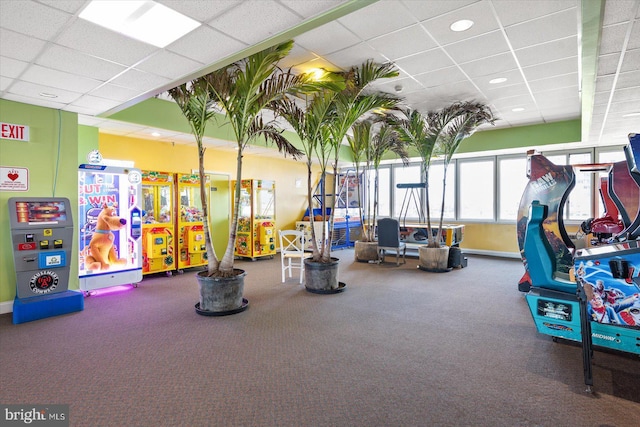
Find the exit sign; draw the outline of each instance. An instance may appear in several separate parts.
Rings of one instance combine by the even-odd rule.
[[[29,141],[29,126],[8,123],[0,122],[0,138],[5,139],[15,140],[22,141]]]

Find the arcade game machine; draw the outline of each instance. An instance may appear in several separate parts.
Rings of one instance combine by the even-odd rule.
[[[13,323],[17,324],[49,317],[84,310],[84,299],[82,293],[68,289],[74,228],[70,203],[67,198],[23,197],[13,197],[8,200],[10,222],[16,278],[16,294],[13,307]]]
[[[142,241],[141,172],[135,168],[111,166],[99,164],[81,164],[79,168],[79,253],[79,268],[80,288],[89,295],[92,290],[131,283],[135,287],[142,279]]]
[[[147,171],[142,171],[142,197],[143,201],[142,228],[143,275],[162,272],[166,272],[166,276],[171,276],[176,267],[174,244],[175,228],[174,217],[174,187],[175,183],[174,174],[165,172]]]
[[[179,274],[186,268],[202,266],[207,265],[206,252],[206,247],[204,231],[204,213],[200,195],[200,181],[198,175],[194,174],[177,174],[176,178],[177,186],[177,203],[178,213],[176,216],[178,234],[176,247],[177,251],[177,267]],[[205,183],[208,196],[209,190],[209,181]]]
[[[592,345],[640,355],[640,280],[638,276],[640,265],[640,242],[635,240],[617,242],[576,251],[573,261],[574,280],[567,280],[557,276],[557,253],[549,240],[555,238],[542,224],[557,222],[557,218],[550,211],[547,205],[535,199],[530,205],[523,242],[523,249],[531,286],[526,298],[538,332],[558,338],[582,342],[585,384],[590,388],[593,383],[591,368]],[[637,170],[635,160],[640,153],[634,150],[634,156],[626,156],[632,176],[640,183],[640,171]],[[640,145],[640,138],[630,136],[631,147]],[[630,232],[629,237],[638,238]]]
[[[524,249],[525,236],[531,203],[535,200],[546,206],[548,216],[542,225],[547,236],[548,243],[551,247],[554,254],[554,268],[553,275],[566,280],[570,277],[569,272],[573,265],[573,256],[572,251],[574,247],[564,227],[563,220],[564,206],[570,192],[575,185],[575,174],[572,166],[556,165],[543,156],[538,154],[528,153],[527,166],[527,175],[530,181],[526,186],[519,205],[517,225],[517,239],[521,255],[525,268],[525,272],[518,285],[518,289],[522,292],[528,292],[531,287],[528,264]]]
[[[276,253],[275,218],[275,182],[270,180],[247,179],[241,181],[240,192],[240,198],[238,210],[238,221],[235,251],[236,256],[254,260],[260,257],[273,257]],[[235,195],[237,181],[233,181],[233,190]]]

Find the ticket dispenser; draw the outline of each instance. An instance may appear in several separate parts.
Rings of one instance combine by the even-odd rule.
[[[13,323],[16,324],[82,310],[84,306],[84,299],[81,292],[68,290],[73,237],[73,222],[70,204],[67,198],[14,197],[8,200],[16,280],[16,294],[13,310]]]
[[[79,259],[79,267],[80,289],[89,293],[93,290],[125,284],[136,284],[142,280],[142,226],[141,189],[142,175],[140,169],[94,164],[81,164],[78,171],[79,193],[79,250],[76,255]]]

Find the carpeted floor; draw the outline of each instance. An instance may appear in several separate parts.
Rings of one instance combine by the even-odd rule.
[[[596,351],[594,362],[595,394],[585,394],[580,347],[537,334],[523,295],[516,288],[524,268],[519,260],[469,256],[468,267],[447,273],[431,273],[418,270],[416,258],[398,267],[393,261],[380,265],[353,262],[353,250],[334,251],[340,259],[340,281],[347,283],[346,291],[331,296],[307,293],[294,277],[281,284],[279,259],[236,262],[236,267],[246,269],[245,295],[250,305],[244,313],[223,317],[205,317],[194,313],[198,295],[194,271],[172,277],[145,277],[137,288],[85,298],[85,311],[13,326],[10,314],[0,316],[0,403],[43,404],[70,404],[70,426],[596,426],[633,426],[640,421],[640,357]]]

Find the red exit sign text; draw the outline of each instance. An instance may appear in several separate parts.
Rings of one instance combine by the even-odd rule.
[[[17,140],[22,141],[29,141],[29,127],[24,125],[20,125],[0,122],[0,138],[5,139]]]

